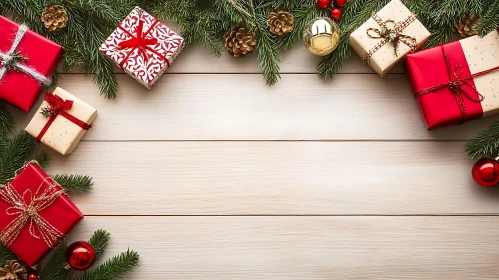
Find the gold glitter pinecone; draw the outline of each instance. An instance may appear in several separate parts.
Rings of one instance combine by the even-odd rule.
[[[227,32],[224,36],[225,47],[229,53],[235,57],[240,57],[252,52],[255,48],[256,44],[255,32],[249,32],[243,27],[236,26]]]
[[[43,11],[41,16],[41,20],[44,24],[46,28],[53,32],[54,31],[59,31],[63,29],[67,26],[68,19],[68,15],[66,9],[63,7],[59,5],[52,5],[50,6],[49,6]]]
[[[271,12],[268,17],[267,24],[271,32],[279,36],[292,31],[294,27],[294,17],[288,10],[282,9],[278,9]]]
[[[477,31],[472,28],[475,26],[478,22],[479,24],[479,19],[477,16],[473,16],[465,15],[465,16],[461,18],[456,20],[454,24],[454,28],[455,32],[459,33],[461,37],[467,37],[475,35],[477,35]]]
[[[21,266],[16,260],[8,260],[3,268],[0,268],[0,280],[26,280],[28,276],[25,267]]]

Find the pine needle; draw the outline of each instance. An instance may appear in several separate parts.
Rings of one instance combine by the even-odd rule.
[[[51,177],[63,187],[67,193],[78,194],[83,194],[87,193],[91,191],[93,185],[92,178],[86,175],[61,174],[51,175]]]
[[[476,159],[484,157],[495,157],[499,155],[499,121],[494,121],[486,130],[479,134],[477,136],[467,143],[466,148],[468,155],[471,159]]]

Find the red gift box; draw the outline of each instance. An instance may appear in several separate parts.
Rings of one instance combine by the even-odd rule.
[[[62,47],[42,36],[28,29],[15,49],[14,53],[18,52],[27,59],[17,62],[30,68],[48,79],[54,72],[63,55],[64,51]],[[8,70],[0,80],[0,98],[3,99],[25,111],[29,111],[35,102],[45,82],[41,82],[29,74],[24,71]],[[12,47],[21,25],[0,16],[0,53],[8,54]],[[0,64],[0,70],[3,68]]]
[[[476,36],[407,55],[405,62],[405,68],[421,113],[427,129],[430,130],[450,125],[460,124],[466,121],[478,119],[485,115],[497,113],[499,103],[496,95],[499,91],[494,87],[492,82],[499,74],[499,58],[497,54],[499,54],[499,36],[494,32],[482,38]]]
[[[77,207],[72,203],[58,184],[54,181],[35,163],[28,163],[22,172],[6,185],[0,194],[0,240],[14,253],[28,265],[32,266],[39,262],[41,258],[60,242],[65,234],[78,222],[83,219],[83,215]],[[32,213],[35,208],[36,215]],[[27,218],[23,220],[24,214]]]

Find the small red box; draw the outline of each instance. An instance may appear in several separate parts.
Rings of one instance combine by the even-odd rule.
[[[84,216],[80,211],[69,199],[66,195],[62,194],[49,206],[38,213],[49,224],[62,233],[67,234]],[[31,200],[30,191],[33,196],[38,190],[38,193],[43,192],[48,186],[54,182],[37,164],[31,163],[27,163],[25,168],[10,184],[13,188],[24,200],[28,204]],[[30,220],[21,231],[17,238],[8,248],[28,265],[32,266],[38,263],[42,257],[52,249],[47,244],[42,238],[38,239],[32,236],[30,232]],[[0,232],[4,230],[18,215],[12,215],[12,205],[0,198]],[[34,231],[39,236],[39,228],[34,224]],[[6,193],[6,189],[2,189],[2,194]],[[56,190],[61,190],[57,186]]]
[[[54,72],[64,53],[64,49],[60,46],[46,38],[30,30],[28,30],[22,38],[16,50],[22,55],[28,58],[21,63],[34,69],[38,72],[46,77],[50,77]],[[31,76],[21,71],[9,70],[0,81],[0,98],[3,99],[25,111],[29,111],[36,101],[43,86],[43,85]],[[7,53],[11,48],[16,35],[19,29],[20,25],[4,17],[0,17],[0,52]]]

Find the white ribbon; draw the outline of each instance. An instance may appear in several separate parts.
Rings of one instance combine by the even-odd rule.
[[[14,53],[25,34],[28,29],[26,25],[22,24],[19,28],[10,50],[6,53],[0,52],[0,57],[3,61],[2,65],[7,65],[13,58],[13,53]],[[47,86],[51,84],[52,80],[46,77],[34,69],[23,64],[17,62],[13,65],[19,70],[22,71],[31,76],[42,84]],[[0,69],[0,82],[4,77],[8,70],[5,66]]]

